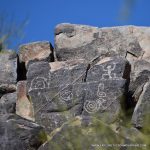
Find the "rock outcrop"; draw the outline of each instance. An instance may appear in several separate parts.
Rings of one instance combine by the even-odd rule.
[[[53,53],[53,48],[50,42],[46,41],[41,41],[43,42],[35,42],[27,44],[22,45],[20,46],[19,55],[19,59],[20,63],[25,63],[26,68],[28,64],[28,63],[34,61],[38,61],[43,60],[52,61],[54,60]]]
[[[44,62],[34,63],[31,65],[29,67],[27,75],[28,93],[32,100],[34,108],[35,114],[35,118],[39,124],[42,124],[51,131],[60,126],[69,119],[77,115],[96,115],[98,118],[106,120],[106,122],[112,122],[118,118],[121,107],[121,99],[124,95],[126,91],[126,83],[129,76],[128,67],[130,68],[128,61],[122,59],[116,58],[105,58],[100,61],[94,65],[90,67],[83,61],[81,60],[48,63]]]
[[[28,150],[41,150],[58,149],[62,150],[71,149],[85,150],[104,149],[120,149],[150,149],[149,140],[150,130],[148,126],[150,122],[149,116],[150,112],[150,44],[150,27],[144,27],[128,26],[105,28],[101,28],[82,25],[68,24],[58,24],[55,29],[55,44],[54,49],[48,41],[34,42],[20,46],[19,54],[9,51],[0,52],[0,61],[1,65],[0,72],[0,143],[2,150],[12,149],[17,150],[21,149]]]
[[[33,120],[34,122],[34,116],[33,114],[34,112],[32,103],[28,97],[27,94],[26,81],[19,81],[17,84],[17,94],[16,109],[16,114],[18,114],[20,116],[29,120]]]
[[[47,139],[47,136],[45,132],[44,128],[37,124],[28,120],[17,115],[16,114],[16,106],[17,100],[21,101],[23,98],[18,95],[22,95],[21,90],[22,86],[17,86],[18,67],[17,64],[17,55],[14,51],[8,50],[10,51],[4,51],[0,52],[0,61],[1,65],[0,70],[0,150],[21,150],[19,149],[28,150],[37,150],[40,145],[44,143]],[[19,111],[24,106],[19,106]],[[26,106],[26,111],[28,111],[28,109]],[[16,92],[18,91],[19,93]]]
[[[50,140],[40,147],[39,150],[48,150],[52,149],[63,150],[69,149],[90,150],[94,150],[98,149],[109,150],[107,149],[114,150],[123,150],[125,147],[125,145],[135,144],[136,146],[136,142],[142,142],[141,137],[143,136],[140,132],[133,128],[127,129],[119,129],[121,130],[119,134],[118,135],[118,131],[109,126],[98,119],[93,117],[85,116],[81,116],[83,117],[77,117],[64,124],[63,126],[55,131],[51,135],[51,140]],[[137,147],[128,147],[128,150],[137,149]],[[141,147],[142,150],[146,149]],[[121,131],[123,130],[124,132]]]
[[[26,150],[35,150],[47,139],[43,128],[33,122],[31,122],[14,114],[8,114],[6,115],[0,116],[0,149],[3,150],[21,150],[19,149]]]
[[[14,52],[10,50],[8,51],[1,51],[0,54],[0,65],[1,63],[0,70],[0,97],[4,94],[11,92],[12,92],[16,91],[17,75],[17,54]]]

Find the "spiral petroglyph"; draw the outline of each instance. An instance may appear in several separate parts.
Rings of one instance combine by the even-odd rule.
[[[86,101],[84,105],[84,110],[85,108],[86,112],[90,113],[94,113],[98,111],[100,107],[99,103],[96,102],[98,101]]]

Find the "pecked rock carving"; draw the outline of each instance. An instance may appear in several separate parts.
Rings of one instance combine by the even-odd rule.
[[[64,23],[56,26],[55,31],[55,48],[47,41],[35,42],[23,45],[21,45],[18,56],[12,51],[4,51],[0,52],[0,123],[0,149],[4,150],[9,149],[19,149],[32,150],[36,149],[45,150],[56,148],[58,144],[65,146],[60,149],[87,149],[91,150],[95,149],[92,143],[92,139],[96,146],[101,140],[110,142],[112,136],[116,140],[113,143],[121,144],[122,142],[126,144],[140,143],[147,146],[146,148],[149,149],[149,141],[145,140],[149,135],[149,130],[148,126],[150,122],[148,117],[150,113],[150,93],[149,89],[150,83],[150,55],[149,51],[150,47],[150,31],[149,27],[124,26],[120,27],[102,28],[94,27],[83,25],[68,24]],[[78,137],[80,142],[70,141],[76,139],[73,137]],[[108,131],[112,134],[108,137]],[[123,147],[129,150],[130,147]],[[74,136],[69,138],[67,135]]]

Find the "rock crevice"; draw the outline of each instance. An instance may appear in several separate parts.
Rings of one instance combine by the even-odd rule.
[[[12,51],[6,51],[0,54],[0,63],[3,64],[0,68],[0,119],[0,145],[2,150],[12,149],[19,150],[19,148],[35,150],[39,149],[44,150],[55,148],[60,145],[59,141],[65,143],[60,149],[88,149],[93,150],[91,141],[99,145],[102,138],[103,142],[111,140],[107,135],[109,131],[115,140],[112,144],[131,143],[139,141],[143,142],[145,135],[145,130],[149,121],[146,115],[150,113],[150,93],[149,89],[150,69],[149,53],[150,45],[148,41],[150,40],[150,31],[148,27],[124,26],[120,27],[100,28],[82,25],[68,24],[61,24],[55,27],[55,47],[53,48],[49,41],[40,41],[27,44],[21,45],[18,55]],[[76,143],[71,136],[76,136],[83,142]],[[84,145],[85,141],[89,141],[87,145]],[[46,141],[46,144],[38,147]],[[70,141],[63,140],[68,139],[68,134]],[[76,144],[69,144],[74,141]],[[60,137],[64,134],[64,139]],[[54,132],[53,136],[49,136]],[[133,139],[138,134],[137,138]]]

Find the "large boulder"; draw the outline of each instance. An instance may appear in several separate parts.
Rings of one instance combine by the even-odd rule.
[[[21,150],[19,149],[26,150],[37,150],[40,145],[44,143],[47,139],[47,137],[42,127],[38,125],[33,122],[27,120],[16,115],[11,114],[7,114],[7,115],[0,116],[0,149],[3,150]]]
[[[124,99],[124,95],[126,91],[126,83],[129,77],[130,71],[130,66],[127,60],[120,58],[112,58],[108,57],[110,58],[103,59],[99,61],[95,64],[91,64],[91,67],[82,60],[78,60],[62,62],[52,62],[54,63],[42,62],[34,63],[30,65],[27,74],[27,86],[28,94],[33,104],[34,108],[35,116],[35,120],[39,123],[45,126],[49,132],[60,126],[65,122],[71,118],[77,115],[93,115],[109,123],[114,122],[119,116],[121,109],[121,103]]]
[[[123,149],[130,150],[135,150],[139,149],[143,150],[146,148],[145,144],[142,139],[143,135],[139,133],[136,129],[133,128],[129,129],[121,128],[119,132],[96,118],[92,117],[83,116],[81,117],[77,116],[77,117],[66,123],[60,128],[55,130],[50,136],[50,137],[49,141],[43,144],[38,150],[49,150],[53,149],[62,150],[77,150],[107,150],[125,150]],[[136,143],[138,142],[141,144],[140,146]]]
[[[125,57],[134,63],[135,60],[143,58],[144,59],[148,61],[149,61],[150,55],[149,49],[150,47],[148,42],[150,39],[150,28],[143,27],[129,26],[103,28],[91,27],[93,26],[80,25],[65,23],[64,24],[60,24],[56,26],[55,31],[55,44],[56,56],[58,60],[65,60],[81,58],[90,61],[95,57],[103,55],[106,56],[111,56],[118,55],[124,57]]]
[[[121,105],[125,103],[126,98],[126,94],[128,87],[128,83],[130,75],[130,65],[128,61],[124,59],[120,58],[112,57],[108,57],[99,61],[87,71],[86,82],[87,85],[85,89],[86,89],[86,93],[84,97],[84,108],[82,114],[85,115],[93,115],[98,118],[104,121],[104,122],[111,123],[118,119],[120,114],[124,111],[124,109]]]
[[[135,104],[139,99],[139,98],[142,93],[144,85],[149,81],[150,77],[150,63],[144,60],[141,60],[137,61],[132,70],[131,74],[131,78],[129,88],[129,92],[132,97],[132,100]]]
[[[149,117],[150,113],[150,81],[148,82],[146,82],[143,86],[141,90],[141,93],[140,93],[138,101],[134,110],[132,118],[132,122],[136,128],[141,128],[145,129],[149,127],[150,119]],[[150,134],[150,130],[146,133],[149,134]]]
[[[31,61],[33,61],[46,60],[50,62],[54,60],[53,55],[53,48],[50,42],[46,41],[38,41],[40,42],[35,42],[22,45],[21,45],[19,49],[20,49],[19,52],[19,62],[21,63],[25,63],[26,68],[28,64]]]
[[[33,104],[35,117],[35,120],[46,127],[48,131],[52,131],[53,129],[58,127],[67,120],[71,117],[75,116],[77,114],[81,113],[83,102],[83,96],[82,96],[84,92],[82,87],[85,85],[80,83],[84,82],[83,81],[85,77],[87,66],[82,60],[76,60],[78,61],[58,62],[49,63],[47,62],[42,62],[34,63],[30,65],[27,73],[27,86],[28,94]]]
[[[10,50],[4,50],[6,51],[1,51],[0,54],[0,65],[1,63],[0,68],[0,96],[1,96],[6,93],[13,92],[16,90],[16,85],[15,87],[17,80],[17,56],[15,52]]]
[[[0,99],[0,112],[1,116],[3,114],[13,113],[16,113],[16,106],[17,96],[16,92],[12,93],[11,93],[3,95]]]
[[[130,103],[134,104],[135,108],[133,108],[132,123],[135,127],[140,128],[146,128],[147,125],[149,121],[148,116],[150,112],[148,110],[150,106],[149,105],[149,86],[148,86],[150,79],[150,63],[142,59],[136,62],[133,69],[132,68],[131,77],[132,77],[130,83],[129,88],[129,92],[132,97],[129,99],[131,100]]]

